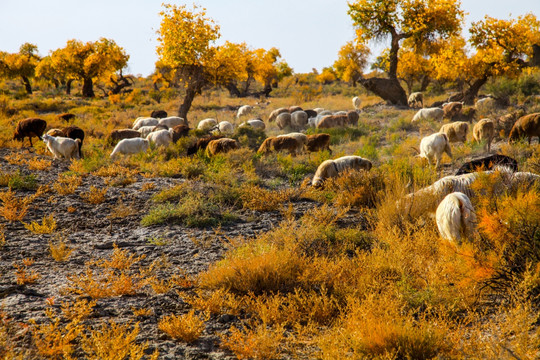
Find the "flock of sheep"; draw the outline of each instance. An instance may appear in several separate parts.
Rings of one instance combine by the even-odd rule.
[[[493,171],[495,165],[501,165],[509,187],[525,180],[530,183],[539,181],[539,175],[517,171],[517,161],[502,155],[493,155],[464,165],[455,176],[444,177],[429,187],[408,195],[406,200],[411,200],[420,195],[429,193],[440,200],[435,214],[441,237],[458,243],[462,236],[470,236],[474,228],[475,214],[469,197],[473,196],[470,185],[479,177],[478,167],[484,167],[488,173]],[[268,121],[275,122],[279,129],[291,129],[295,132],[266,138],[257,151],[263,154],[285,150],[294,155],[307,151],[330,150],[330,135],[325,133],[307,135],[302,132],[309,127],[320,129],[358,125],[361,100],[356,96],[352,101],[355,110],[334,113],[321,108],[305,110],[297,106],[276,109],[269,114]],[[168,115],[163,110],[153,111],[150,117],[140,117],[135,120],[131,129],[116,129],[108,136],[110,143],[117,143],[110,156],[114,157],[120,154],[133,154],[147,151],[151,142],[165,148],[190,132],[189,124],[182,118]],[[48,123],[38,117],[19,121],[13,139],[23,140],[27,136],[30,140],[34,136],[41,138],[55,158],[81,158],[81,148],[84,138],[84,131],[76,126],[70,126],[63,129],[52,129],[43,135]],[[419,155],[438,168],[444,152],[452,159],[451,142],[465,142],[471,119],[464,119],[470,121],[456,121],[442,126],[439,132],[423,137],[420,142]],[[233,134],[235,128],[232,123],[209,118],[199,122],[196,128],[209,133],[188,149],[188,155],[204,150],[210,156],[239,148],[239,143],[234,139],[225,136]],[[360,170],[369,171],[373,164],[368,160],[358,156],[344,156],[337,159],[324,161],[319,166],[312,180],[312,186],[321,187],[325,180],[350,170]],[[423,120],[441,121],[445,118],[455,119],[463,110],[463,102],[446,102],[439,107],[423,108],[423,93],[412,93],[409,98],[409,107],[420,107],[411,122]],[[540,136],[540,113],[520,116],[513,124],[509,134],[509,141],[526,137],[531,143],[531,137]],[[482,119],[473,126],[473,139],[478,142],[485,141],[487,150],[491,152],[491,144],[496,132],[495,122],[490,119]],[[476,102],[476,111],[484,112],[495,106],[495,99],[487,97]],[[251,119],[240,124],[239,127],[247,126],[263,130],[267,127],[262,119]],[[251,114],[254,108],[248,104],[239,108],[236,115],[237,119]]]

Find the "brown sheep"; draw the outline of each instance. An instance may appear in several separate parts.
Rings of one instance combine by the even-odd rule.
[[[166,118],[168,115],[166,111],[162,110],[153,110],[150,116],[152,118]]]
[[[540,113],[533,113],[519,118],[512,128],[509,137],[509,142],[512,142],[521,138],[527,137],[529,146],[533,137],[539,137],[539,144],[540,142]]]
[[[460,122],[453,122],[442,126],[439,132],[447,135],[449,142],[465,142],[466,140],[468,130],[469,126],[467,122],[463,122],[459,121]]]
[[[167,125],[159,124],[155,126],[154,126],[151,131],[152,132],[158,131],[161,130],[167,130],[170,128]]]
[[[308,118],[316,117],[318,115],[316,111],[311,109],[306,109],[308,110],[303,110],[308,116]]]
[[[76,115],[71,113],[62,113],[57,115],[57,119],[68,123],[76,117]]]
[[[111,132],[107,138],[107,142],[111,144],[115,144],[119,141],[125,139],[132,138],[136,138],[141,136],[141,134],[139,131],[131,129],[116,129]]]
[[[196,143],[188,148],[187,151],[187,155],[191,155],[195,154],[200,150],[206,150],[207,147],[209,143],[213,140],[215,140],[223,138],[225,136],[219,135],[211,135],[213,136],[208,136],[198,139]]]
[[[356,111],[352,110],[347,112],[348,124],[348,125],[357,127],[359,119],[359,115]]]
[[[32,137],[37,137],[41,140],[44,131],[47,126],[47,122],[45,120],[38,118],[28,118],[20,121],[18,123],[14,133],[13,140],[16,140],[24,142],[24,138],[27,137],[29,138],[30,144],[33,148]]]
[[[182,137],[184,137],[188,136],[190,130],[189,126],[185,125],[177,125],[172,128],[173,129],[172,138],[172,142],[175,143]]]
[[[348,123],[348,119],[347,115],[330,115],[323,117],[319,123],[317,124],[317,128],[324,128],[341,127]]]
[[[484,140],[486,141],[487,152],[491,151],[490,150],[491,143],[495,134],[495,126],[493,121],[489,119],[482,119],[474,125],[473,130],[473,138],[476,142],[480,142]]]
[[[451,119],[455,116],[462,112],[463,104],[462,102],[450,102],[445,104],[444,104],[442,110],[443,108],[444,113],[443,118],[447,118]]]
[[[293,113],[297,111],[303,111],[303,109],[299,106],[291,106],[288,108],[288,112],[292,114]]]
[[[206,148],[206,152],[207,156],[213,156],[220,153],[225,153],[232,150],[239,149],[239,144],[236,140],[228,138],[223,138],[219,139],[213,140],[208,143]]]
[[[517,120],[521,117],[525,115],[525,112],[521,109],[513,112],[499,117],[496,123],[496,130],[497,134],[501,137],[508,137],[513,126]]]
[[[279,137],[269,137],[262,143],[257,152],[263,154],[267,154],[273,151],[277,152],[280,151],[288,151],[292,155],[296,155],[297,151],[299,147],[299,143],[297,139],[292,137],[286,136]]]
[[[330,142],[330,135],[325,133],[319,133],[321,134],[308,135],[307,138],[306,149],[311,152],[314,152],[327,149],[331,154],[333,152],[332,151],[329,146]]]
[[[473,121],[476,117],[476,109],[473,107],[466,107],[468,108],[463,108],[461,112],[451,118],[452,121],[466,121],[464,122],[472,123]]]

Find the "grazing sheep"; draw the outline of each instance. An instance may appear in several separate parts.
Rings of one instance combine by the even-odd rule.
[[[73,158],[78,159],[80,158],[79,153],[79,145],[81,141],[80,139],[73,139],[65,137],[55,137],[45,134],[42,138],[48,149],[53,154],[55,159],[61,158],[63,157],[69,160]]]
[[[213,156],[219,153],[225,153],[232,150],[239,149],[239,144],[236,140],[228,138],[223,138],[210,141],[207,146],[206,149],[207,156]]]
[[[447,135],[449,142],[465,142],[467,135],[469,126],[467,122],[463,122],[459,121],[460,122],[454,122],[447,124],[443,125],[438,133],[443,133]]]
[[[139,131],[131,129],[116,129],[111,132],[108,137],[107,140],[108,143],[113,144],[121,140],[131,138],[136,138],[141,137],[141,133]]]
[[[259,119],[251,119],[239,125],[239,127],[248,126],[250,126],[255,129],[264,130],[266,127],[263,121]]]
[[[169,127],[167,125],[161,124],[157,124],[159,125],[154,126],[152,131],[165,130],[169,130]]]
[[[318,115],[322,112],[326,110],[323,108],[316,108],[312,110],[315,111],[317,114]]]
[[[331,112],[333,111],[328,110],[324,110],[322,111],[319,113],[318,112],[318,116],[322,116],[321,117],[328,115],[336,115]]]
[[[273,110],[269,116],[268,121],[271,122],[275,120],[279,114],[285,113],[289,113],[289,110],[286,108],[279,108],[274,110]]]
[[[280,137],[270,137],[264,140],[257,152],[265,155],[271,152],[288,151],[291,155],[296,156],[297,152],[301,145],[297,139],[293,137],[285,136]]]
[[[240,107],[237,112],[236,117],[238,119],[242,116],[247,115],[252,113],[254,109],[253,106],[248,105],[244,105]]]
[[[361,103],[361,99],[357,96],[355,97],[353,97],[352,101],[353,107],[357,110],[361,109],[360,108]]]
[[[48,130],[46,134],[50,136],[57,137],[64,137],[64,134],[61,129],[54,128],[49,130]]]
[[[168,115],[166,111],[162,110],[153,110],[150,116],[152,118],[160,119],[167,118]]]
[[[80,128],[76,126],[69,126],[61,130],[63,134],[62,136],[73,139],[74,140],[79,139],[80,141],[78,145],[79,149],[79,157],[82,157],[82,147],[85,136],[85,135],[84,131]]]
[[[486,141],[485,150],[486,148],[489,153],[491,148],[491,143],[494,137],[495,133],[495,126],[493,121],[489,119],[482,119],[474,125],[473,130],[473,139],[477,142]]]
[[[518,119],[512,128],[510,132],[509,139],[509,143],[522,138],[528,137],[529,146],[533,137],[539,137],[539,144],[540,142],[540,113],[534,113],[522,117]]]
[[[328,115],[323,117],[317,125],[317,128],[325,128],[342,127],[346,124],[348,123],[348,119],[347,115]]]
[[[308,114],[301,110],[300,111],[296,111],[291,113],[291,125],[294,129],[298,130],[305,129],[308,123]]]
[[[208,136],[198,139],[196,143],[188,148],[187,151],[187,155],[191,155],[195,154],[200,150],[206,150],[206,146],[207,147],[209,142],[213,140],[219,139],[224,137],[221,135],[211,135],[213,136]]]
[[[455,176],[470,173],[480,171],[492,170],[497,166],[502,166],[507,168],[514,172],[518,171],[518,164],[516,160],[510,157],[503,155],[498,154],[494,154],[489,156],[473,160],[466,163],[461,166],[455,174]]]
[[[137,130],[141,128],[143,126],[155,126],[159,124],[159,120],[154,118],[138,118],[135,122],[132,128],[133,130]]]
[[[234,128],[233,124],[227,121],[220,121],[218,125],[216,130],[220,133],[223,134],[230,134],[234,133]]]
[[[138,130],[140,133],[140,137],[145,138],[152,132],[155,130],[153,129],[157,126],[152,126],[153,125],[149,126],[143,126],[138,129]]]
[[[332,153],[332,151],[329,146],[330,142],[330,135],[325,133],[319,133],[321,134],[308,135],[307,137],[306,148],[309,152],[314,152],[325,149]]]
[[[510,113],[502,116],[498,118],[498,120],[495,125],[496,125],[496,135],[507,138],[508,137],[513,126],[517,120],[521,117],[525,115],[525,110],[520,109]]]
[[[487,97],[477,100],[475,104],[476,110],[482,113],[487,113],[493,111],[496,107],[496,100],[490,97]]]
[[[428,164],[431,165],[434,159],[436,160],[436,167],[439,168],[440,161],[444,152],[446,152],[451,159],[452,157],[451,150],[447,135],[442,133],[437,133],[430,135],[423,138],[420,143],[420,153],[418,156],[426,158],[428,160]]]
[[[158,120],[159,124],[159,125],[163,125],[168,127],[169,128],[173,128],[174,126],[181,125],[188,125],[188,122],[183,118],[175,116],[170,116],[172,117],[168,117],[162,118]]]
[[[308,139],[307,135],[297,132],[293,132],[291,133],[279,135],[276,137],[282,137],[286,136],[295,138],[298,142],[298,147],[296,153],[298,154],[303,152]]]
[[[346,113],[348,121],[348,125],[357,127],[359,119],[359,114],[355,111],[349,111]]]
[[[172,128],[172,142],[175,143],[182,137],[185,137],[189,135],[190,128],[186,125],[177,125]]]
[[[415,122],[421,120],[427,120],[442,121],[444,115],[444,111],[442,109],[435,107],[431,108],[424,108],[419,110],[414,116],[411,122]]]
[[[332,115],[336,115],[338,116],[343,115],[347,115],[347,111],[345,111],[341,110],[343,111],[338,111],[333,113]]]
[[[171,130],[160,130],[155,132],[151,132],[146,138],[149,142],[155,143],[156,146],[160,146],[167,147],[171,144],[173,136],[173,129],[169,129]]]
[[[312,128],[316,128],[318,124],[322,118],[322,116],[317,115],[319,116],[309,118],[307,126]]]
[[[454,192],[447,195],[441,202],[437,208],[436,213],[436,221],[439,232],[442,238],[460,244],[462,237],[467,238],[473,235],[476,221],[476,215],[470,199],[464,193],[458,192]]]
[[[63,121],[67,123],[70,123],[76,116],[75,114],[69,113],[62,113],[57,115],[57,119]]]
[[[218,124],[216,120],[217,119],[210,118],[206,118],[208,119],[201,120],[198,124],[197,129],[204,130],[209,130],[213,128]]]
[[[303,111],[303,109],[299,106],[291,106],[288,108],[288,112],[292,114],[293,113],[297,111]]]
[[[110,155],[111,158],[119,154],[134,154],[142,152],[146,152],[149,146],[149,141],[145,139],[141,138],[125,138],[118,142],[118,143],[115,147]]]
[[[318,113],[315,110],[309,109],[305,110],[303,110],[308,116],[308,118],[315,117],[316,117]]]
[[[419,104],[421,109],[422,107],[423,109],[423,93],[421,92],[414,92],[409,95],[408,102],[408,106],[412,108],[416,108]]]
[[[287,127],[291,127],[291,114],[287,112],[286,113],[282,113],[277,116],[276,119],[276,124],[281,130]]]
[[[372,164],[370,161],[359,156],[344,156],[334,160],[327,160],[323,162],[319,165],[312,181],[312,186],[317,187],[322,186],[325,180],[332,177],[337,177],[341,173],[347,170],[363,170],[368,171],[372,168]]]
[[[472,188],[472,184],[482,175],[490,175],[496,173],[500,175],[499,181],[490,190],[491,194],[499,195],[511,191],[515,191],[518,187],[522,186],[529,189],[531,186],[540,184],[540,176],[529,172],[517,172],[513,173],[512,170],[503,166],[494,170],[476,172],[453,176],[446,176],[436,181],[431,185],[410,194],[406,195],[404,199],[400,201],[400,206],[405,205],[410,206],[415,198],[421,197],[422,201],[431,203],[435,205],[447,195],[453,192],[462,192],[472,199],[476,196]],[[428,211],[434,211],[435,207],[431,208],[428,203]]]
[[[450,119],[453,121],[462,121],[470,123],[475,119],[476,115],[476,109],[472,107],[467,107],[465,108],[464,108],[457,114]]]
[[[463,102],[448,102],[450,103],[445,103],[442,108],[444,113],[443,118],[447,118],[451,119],[461,113],[463,106]]]
[[[24,138],[27,137],[29,138],[30,144],[33,148],[32,137],[37,137],[41,140],[44,131],[47,126],[47,122],[45,120],[38,118],[28,118],[19,121],[16,128],[14,133],[13,140],[16,140],[24,142]]]

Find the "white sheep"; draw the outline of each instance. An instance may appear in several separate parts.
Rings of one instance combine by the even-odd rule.
[[[316,187],[321,186],[326,179],[333,177],[337,177],[341,173],[347,170],[362,170],[368,171],[372,168],[372,164],[370,161],[359,156],[344,156],[334,160],[327,160],[321,163],[318,168],[312,180],[312,185]]]
[[[446,152],[451,159],[452,157],[451,150],[447,135],[443,133],[435,133],[425,137],[421,140],[420,145],[420,154],[417,156],[423,157],[427,159],[430,166],[434,160],[436,160],[436,167],[439,167],[440,161],[444,152]]]
[[[141,134],[140,138],[145,138],[154,130],[155,126],[153,125],[149,126],[143,126],[138,129],[138,130]]]
[[[218,124],[216,120],[217,119],[210,118],[206,118],[208,119],[201,120],[198,124],[197,128],[201,130],[209,130],[217,126]]]
[[[318,114],[319,114],[324,111],[326,110],[323,108],[314,108],[313,110]]]
[[[302,111],[296,111],[291,114],[291,126],[295,129],[299,130],[303,129],[307,126],[308,122],[308,116],[306,112]]]
[[[80,139],[73,139],[65,137],[54,137],[46,134],[42,136],[42,139],[51,153],[53,154],[55,159],[61,158],[63,157],[69,160],[70,158],[80,159],[79,150]]]
[[[221,121],[217,126],[217,132],[223,134],[230,134],[234,133],[234,125],[228,121]]]
[[[170,116],[172,117],[168,117],[160,119],[159,120],[159,124],[167,126],[168,128],[172,128],[175,126],[180,125],[184,125],[188,126],[189,125],[185,119],[180,117],[174,116]]]
[[[474,231],[476,220],[476,215],[469,197],[461,192],[452,192],[443,199],[437,208],[436,213],[436,221],[439,232],[442,238],[460,244],[462,237],[466,238],[472,236]]]
[[[258,119],[251,119],[239,125],[239,127],[250,126],[256,129],[264,130],[266,128],[265,124],[262,120]]]
[[[357,96],[355,98],[354,96],[352,100],[353,106],[356,110],[358,110],[360,109],[361,102],[361,99]]]
[[[411,122],[415,122],[421,120],[429,120],[442,121],[444,115],[444,111],[440,108],[435,107],[433,108],[424,108],[419,110],[414,116]]]
[[[250,114],[253,110],[254,109],[253,106],[247,105],[243,105],[238,109],[236,117],[239,118],[242,116]]]
[[[492,111],[495,110],[496,106],[496,100],[490,97],[486,97],[476,101],[475,106],[475,107],[478,112],[487,113]]]
[[[159,124],[159,120],[154,118],[138,118],[135,122],[132,129],[135,130],[137,130],[143,126],[155,126]]]
[[[141,152],[146,152],[149,146],[148,140],[141,138],[127,138],[129,139],[124,139],[118,142],[111,154],[110,157],[113,157],[118,154],[135,154]]]
[[[160,146],[167,147],[172,143],[173,129],[169,129],[171,130],[161,130],[153,132],[150,133],[145,139],[149,141],[157,145],[155,146]]]
[[[287,113],[282,113],[278,115],[275,120],[276,121],[276,125],[280,128],[278,129],[283,129],[291,126],[291,114]]]

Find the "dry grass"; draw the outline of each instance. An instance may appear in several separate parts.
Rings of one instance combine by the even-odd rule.
[[[87,203],[95,205],[103,203],[105,201],[106,195],[108,188],[106,188],[100,189],[94,186],[90,186],[90,189],[86,192],[80,194],[81,198]]]
[[[23,222],[25,228],[35,234],[49,234],[53,233],[56,229],[56,221],[54,218],[53,214],[48,215],[50,216],[43,216],[41,224],[34,222],[34,221],[29,224],[27,224]]]
[[[2,201],[2,205],[0,208],[0,215],[10,222],[17,221],[22,221],[26,214],[28,210],[30,205],[34,198],[33,196],[22,197],[20,198],[16,197],[14,192],[10,189],[6,192],[0,192],[0,201]]]

